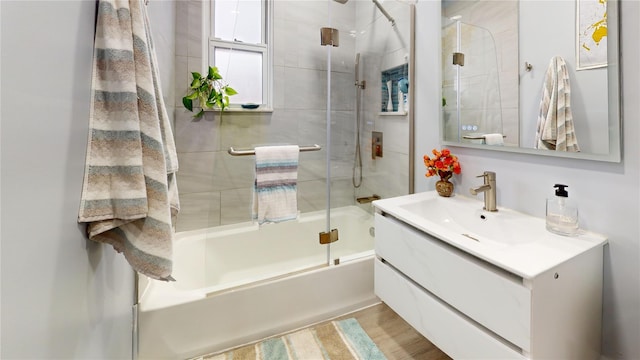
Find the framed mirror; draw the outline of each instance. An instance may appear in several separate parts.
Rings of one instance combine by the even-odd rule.
[[[621,161],[621,130],[619,84],[619,46],[618,0],[590,0],[550,1],[442,0],[442,87],[441,140],[444,145],[582,159],[616,162]]]

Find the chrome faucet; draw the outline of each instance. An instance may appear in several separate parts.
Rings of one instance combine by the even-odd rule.
[[[486,171],[481,175],[476,177],[484,177],[484,184],[480,186],[474,187],[469,190],[472,195],[476,195],[480,192],[484,192],[484,210],[491,211],[498,211],[496,204],[496,176],[495,172]]]

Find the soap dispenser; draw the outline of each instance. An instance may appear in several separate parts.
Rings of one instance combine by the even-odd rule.
[[[551,232],[561,235],[570,236],[576,235],[578,230],[578,211],[577,207],[570,203],[568,199],[567,185],[559,184],[555,184],[555,197],[547,200],[546,211],[546,229]]]

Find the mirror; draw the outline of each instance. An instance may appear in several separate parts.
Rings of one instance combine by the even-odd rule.
[[[444,145],[616,162],[620,162],[621,130],[620,119],[618,41],[618,0],[535,1],[457,0],[442,0],[442,89],[441,138]]]

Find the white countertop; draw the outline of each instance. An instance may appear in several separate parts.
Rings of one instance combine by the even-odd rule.
[[[489,216],[502,216],[524,220],[526,224],[522,230],[523,236],[535,240],[508,244],[491,241],[484,242],[474,241],[464,236],[453,226],[447,226],[443,221],[431,221],[413,211],[409,211],[405,207],[410,204],[437,199],[437,201],[448,201],[450,198],[442,198],[434,191],[419,193],[374,201],[373,205],[378,212],[386,213],[410,225],[451,245],[503,269],[527,279],[531,279],[552,268],[582,253],[599,246],[604,246],[607,242],[607,238],[599,234],[580,230],[576,236],[569,237],[554,234],[546,230],[545,220],[498,206],[498,213],[482,212],[483,202],[479,200],[457,195],[455,201],[469,207],[477,206],[480,213],[485,213]]]

